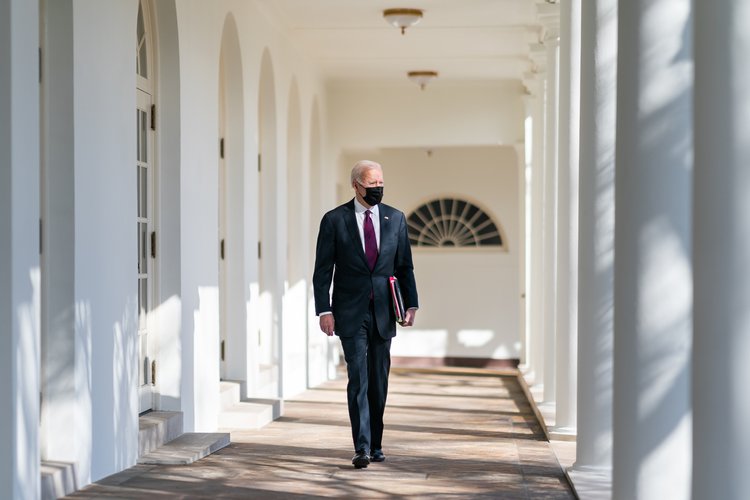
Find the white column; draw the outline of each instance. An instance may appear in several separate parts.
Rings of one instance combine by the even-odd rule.
[[[544,340],[543,403],[553,403],[555,396],[555,321],[556,261],[556,213],[557,159],[557,140],[558,120],[557,114],[558,92],[558,72],[559,38],[556,31],[549,33],[544,42],[547,49],[547,78],[545,87],[545,132],[543,242],[543,322]]]
[[[693,242],[695,275],[693,385],[694,431],[692,496],[696,498],[746,499],[750,488],[750,459],[750,399],[747,385],[750,380],[750,281],[747,276],[747,260],[750,253],[750,173],[747,162],[750,157],[750,70],[746,62],[750,47],[747,28],[750,17],[750,0],[730,0],[722,2],[695,2],[695,153]]]
[[[690,396],[691,322],[692,310],[691,243],[692,111],[691,0],[651,0],[619,3],[616,156],[614,366],[613,493],[614,499],[664,499],[677,500],[690,498],[692,418]]]
[[[0,126],[0,402],[0,499],[34,499],[40,497],[39,439],[39,278],[39,80],[38,67],[39,21],[38,2],[26,0],[0,0]]]
[[[595,0],[582,9],[581,47],[581,85],[579,215],[578,360],[578,420],[575,470],[594,470],[607,474],[611,473],[612,453],[613,284],[614,244],[614,174],[617,36],[617,0]]]
[[[528,231],[526,193],[527,184],[528,156],[526,152],[526,143],[518,141],[514,148],[516,153],[518,168],[518,185],[519,217],[518,222],[520,235],[518,261],[519,270],[518,281],[518,308],[519,320],[518,339],[521,346],[519,350],[519,361],[523,361],[526,357],[525,347],[528,336],[527,309],[527,259],[527,240],[526,236]],[[529,102],[530,98],[525,96],[525,122],[529,122],[531,118],[531,107]]]
[[[528,336],[526,344],[526,372],[535,385],[542,383],[544,362],[543,323],[543,243],[543,231],[544,157],[544,72],[539,72],[532,75],[528,85],[531,95],[530,100],[531,124],[529,156],[527,160],[530,166],[528,196],[529,244],[527,249],[528,259],[527,265],[528,271],[527,305],[528,315]]]
[[[578,254],[578,156],[580,93],[580,27],[581,5],[580,0],[562,0],[561,5],[560,34],[559,104],[559,119],[557,223],[557,289],[555,314],[556,356],[556,390],[555,433],[574,434],[576,426],[577,330],[577,298],[578,278],[577,274]]]
[[[524,230],[523,239],[524,255],[521,264],[523,268],[522,296],[524,324],[524,329],[521,341],[522,348],[519,367],[527,377],[527,380],[533,381],[532,362],[532,336],[531,332],[532,324],[533,291],[532,280],[532,260],[531,256],[533,248],[531,244],[533,228],[532,220],[533,212],[533,200],[532,196],[533,182],[532,176],[533,171],[535,139],[534,134],[536,104],[539,100],[539,80],[536,73],[530,72],[525,74],[522,81],[526,93],[523,97],[524,109],[524,127],[523,160],[521,175],[519,176],[521,193],[521,202],[523,206],[522,222]],[[517,151],[521,149],[517,147]]]

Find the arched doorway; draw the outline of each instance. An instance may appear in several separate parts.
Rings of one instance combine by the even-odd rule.
[[[224,380],[247,381],[247,339],[244,282],[245,274],[244,233],[244,155],[244,108],[242,64],[237,26],[233,15],[229,14],[225,21],[222,38],[219,72],[219,136],[218,140],[219,168],[218,225],[219,267],[220,347],[220,377]]]
[[[155,362],[157,341],[154,329],[154,321],[150,314],[154,307],[155,287],[156,242],[155,193],[156,165],[155,146],[155,98],[154,57],[152,31],[152,12],[149,3],[144,0],[140,0],[137,17],[136,50],[136,144],[137,196],[138,272],[137,276],[138,286],[139,405],[139,412],[146,412],[154,407]]]

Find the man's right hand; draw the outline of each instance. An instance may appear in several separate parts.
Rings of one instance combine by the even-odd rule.
[[[326,333],[326,335],[331,336],[334,334],[334,327],[335,323],[334,319],[333,314],[320,315],[319,320],[320,328],[322,332]]]

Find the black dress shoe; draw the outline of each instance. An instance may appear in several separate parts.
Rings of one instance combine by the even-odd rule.
[[[377,449],[372,452],[372,454],[370,460],[373,462],[381,462],[385,461],[385,456],[381,449]]]
[[[366,468],[370,462],[370,458],[367,453],[363,450],[358,450],[355,454],[352,460],[354,467],[358,469],[362,468]]]

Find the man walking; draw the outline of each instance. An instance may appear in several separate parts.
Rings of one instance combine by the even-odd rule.
[[[400,284],[406,311],[402,326],[412,326],[418,306],[418,298],[405,216],[401,211],[380,202],[383,196],[383,170],[378,163],[364,160],[355,164],[351,173],[351,185],[355,192],[355,198],[323,215],[318,236],[313,281],[316,311],[322,331],[330,336],[335,333],[341,340],[347,366],[348,379],[347,392],[348,407],[355,453],[351,463],[357,468],[367,467],[371,461],[380,462],[386,460],[382,449],[383,417],[387,395],[391,340],[396,334],[396,318],[390,297],[389,278],[394,275]],[[333,292],[329,294],[332,280]]]

